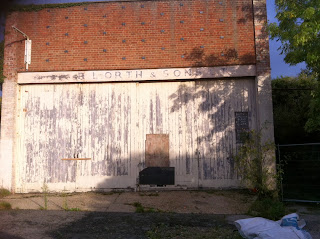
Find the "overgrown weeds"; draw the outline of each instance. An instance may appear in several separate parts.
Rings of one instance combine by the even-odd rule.
[[[0,198],[2,198],[10,195],[11,194],[9,190],[2,188],[0,188]]]
[[[138,213],[150,213],[161,212],[161,210],[152,208],[151,207],[147,207],[141,206],[143,205],[139,202],[134,202],[132,205],[136,208],[135,212]]]
[[[81,209],[76,207],[77,208],[69,208],[68,203],[68,196],[71,195],[66,192],[68,191],[64,189],[61,195],[63,198],[63,203],[62,208],[66,211],[81,211]]]
[[[173,238],[196,239],[240,239],[242,238],[237,231],[235,231],[230,227],[195,227],[180,225],[170,226],[166,224],[162,223],[154,227],[150,230],[146,232],[146,236],[151,239]]]
[[[12,209],[12,207],[10,203],[6,202],[0,202],[0,210],[8,210]]]
[[[278,220],[286,214],[286,210],[284,204],[277,199],[267,198],[263,199],[259,199],[254,202],[250,207],[248,213],[249,215],[257,217],[261,217],[266,218],[272,220]]]
[[[48,191],[49,189],[46,183],[44,181],[42,189],[43,193],[44,203],[44,207],[40,207],[41,210],[47,210],[48,208]]]
[[[273,142],[266,142],[262,143],[261,131],[257,132],[253,130],[246,133],[241,146],[237,150],[237,152],[234,156],[235,163],[237,171],[240,176],[243,183],[254,192],[258,195],[258,199],[271,198],[276,198],[278,195],[277,182],[281,179],[283,172],[272,167],[273,163],[275,163],[275,146]]]
[[[276,171],[267,167],[268,163],[275,161],[275,146],[273,142],[266,142],[262,143],[261,136],[261,132],[249,131],[245,136],[243,144],[238,149],[238,151],[234,158],[237,170],[243,182],[250,188],[252,192],[257,194],[257,199],[251,206],[248,212],[249,215],[267,218],[273,220],[277,220],[286,214],[285,207],[283,203],[278,200],[278,190],[276,186],[271,184],[275,184],[281,179],[283,172],[279,167]]]
[[[69,211],[81,211],[81,209],[79,208],[67,208],[64,210]]]

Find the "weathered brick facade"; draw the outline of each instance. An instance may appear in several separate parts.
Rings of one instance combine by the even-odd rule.
[[[97,3],[68,8],[46,9],[36,12],[21,12],[8,17],[15,19],[15,26],[27,34],[32,40],[32,63],[28,71],[87,70],[153,68],[232,65],[237,64],[255,64],[255,58],[253,21],[251,0],[241,0],[236,1],[161,1]],[[24,44],[18,44],[17,52],[19,72],[24,70],[23,58]],[[10,43],[9,39],[19,34],[10,30],[6,42]]]

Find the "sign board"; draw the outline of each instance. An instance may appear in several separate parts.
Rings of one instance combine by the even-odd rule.
[[[236,66],[208,67],[188,68],[178,68],[156,69],[147,69],[125,70],[91,71],[76,71],[54,72],[34,72],[18,73],[18,84],[24,84],[49,83],[64,83],[98,82],[135,82],[146,81],[169,80],[186,80],[190,79],[213,78],[235,77],[256,76],[256,69],[254,65],[238,65]]]
[[[248,112],[235,112],[235,123],[236,139],[236,143],[244,143],[245,140],[248,135],[247,134],[249,130],[249,123]]]

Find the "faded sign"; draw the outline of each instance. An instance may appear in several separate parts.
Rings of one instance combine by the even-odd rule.
[[[77,71],[55,72],[36,72],[18,73],[18,84],[37,83],[51,83],[74,82],[135,82],[144,81],[167,80],[195,79],[208,78],[238,77],[251,76],[255,76],[256,72],[254,65],[239,65],[235,66],[210,67],[188,68],[178,68],[156,69],[119,70],[101,71]]]

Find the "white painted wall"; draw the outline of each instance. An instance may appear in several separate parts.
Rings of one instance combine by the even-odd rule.
[[[11,140],[1,140],[0,143],[0,166],[1,164],[0,171],[0,188],[4,188],[10,190],[11,190],[12,184],[12,158],[13,160],[12,149],[13,145]]]
[[[169,134],[169,150],[170,166],[175,168],[176,186],[193,187],[235,187],[240,184],[230,157],[236,149],[234,112],[249,112],[249,126],[254,129],[256,120],[254,79],[232,78],[225,80],[205,80],[181,82],[130,83],[71,84],[20,85],[19,118],[18,129],[17,160],[15,171],[16,192],[40,191],[45,182],[51,190],[87,191],[99,188],[105,189],[135,187],[139,172],[144,168],[146,134]],[[61,160],[67,158],[90,158],[90,160]]]

